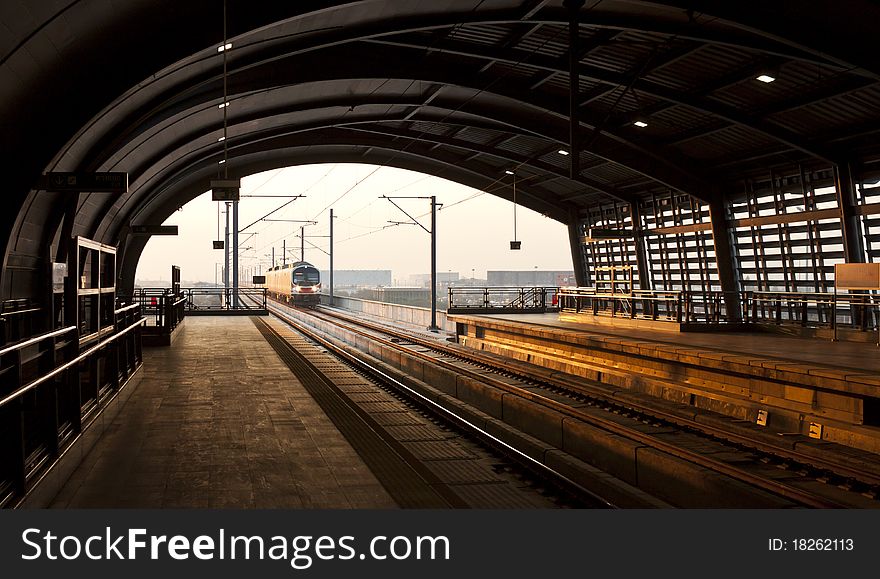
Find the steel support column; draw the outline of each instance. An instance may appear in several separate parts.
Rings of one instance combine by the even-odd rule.
[[[579,11],[585,5],[585,0],[566,0],[562,3],[569,11],[569,108],[570,142],[570,179],[577,179],[580,171],[579,166],[580,154],[578,110],[579,74]]]
[[[590,285],[590,278],[586,267],[584,249],[582,239],[584,234],[581,227],[581,221],[577,211],[573,210],[569,212],[568,229],[570,248],[577,287],[586,287]]]
[[[715,194],[709,206],[716,262],[721,289],[724,293],[724,301],[729,321],[742,321],[741,305],[732,240],[732,235],[729,227],[725,202],[721,194]]]
[[[639,288],[643,290],[648,290],[652,289],[651,277],[648,267],[647,253],[645,241],[641,224],[641,219],[640,208],[638,202],[631,202],[630,207],[634,237],[634,242],[639,280]]]
[[[859,216],[855,212],[856,201],[855,196],[855,184],[853,179],[851,165],[847,162],[834,165],[834,178],[841,223],[841,229],[844,247],[845,261],[849,263],[859,263],[865,261],[864,249],[860,232]]]

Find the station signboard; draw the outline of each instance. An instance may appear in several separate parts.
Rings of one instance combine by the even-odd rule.
[[[212,192],[212,201],[239,201],[240,197],[240,180],[228,180],[211,180],[210,184]]]
[[[178,235],[178,226],[174,225],[132,225],[131,230],[132,234],[137,235]]]
[[[254,275],[252,279],[252,283],[255,285],[264,285],[266,282],[266,276],[264,275]]]

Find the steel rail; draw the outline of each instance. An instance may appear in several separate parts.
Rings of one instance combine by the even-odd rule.
[[[847,506],[830,499],[749,472],[742,469],[660,440],[648,434],[642,433],[610,420],[586,414],[557,401],[506,383],[486,375],[457,366],[424,353],[409,349],[395,342],[376,337],[359,330],[349,327],[348,330],[418,358],[491,385],[503,391],[598,427],[687,461],[796,501],[808,506],[820,508],[843,508]],[[451,352],[438,344],[416,339],[406,334],[401,333],[398,337],[446,353]],[[399,334],[385,329],[373,330],[384,332],[394,335]],[[347,321],[368,327],[368,323]],[[332,315],[339,319],[346,319],[342,315]],[[315,312],[311,310],[310,314],[319,317]]]
[[[613,503],[518,449],[493,435],[461,416],[434,401],[380,369],[352,354],[321,335],[314,329],[292,319],[276,307],[272,306],[276,311],[272,312],[283,321],[303,334],[314,340],[341,358],[370,375],[391,386],[397,391],[403,392],[406,396],[425,406],[494,447],[514,457],[516,461],[551,478],[576,492],[600,502],[610,508],[618,508]]]
[[[556,379],[529,374],[519,361],[510,361],[516,368],[503,368],[504,372],[523,379],[529,380],[600,400],[606,403],[627,408],[652,417],[711,436],[719,438],[757,450],[833,472],[847,478],[851,478],[870,485],[880,485],[880,475],[869,473],[839,462],[806,454],[781,446],[758,440],[720,427],[702,423],[635,402],[627,401],[625,404],[602,391],[601,387],[584,384],[574,384],[565,379]],[[356,319],[322,307],[322,312],[327,315],[394,336],[423,346],[441,351],[451,356],[460,358],[476,364],[497,367],[497,361],[477,352],[464,351],[444,344],[366,321]]]

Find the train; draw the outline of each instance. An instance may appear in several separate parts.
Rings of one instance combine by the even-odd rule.
[[[311,264],[304,261],[300,261],[283,266],[277,266],[266,271],[266,287],[270,296],[279,301],[300,306],[316,306],[320,301],[320,292],[321,288],[320,271]]]

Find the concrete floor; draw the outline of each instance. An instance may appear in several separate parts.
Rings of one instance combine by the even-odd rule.
[[[635,329],[617,328],[586,322],[574,322],[560,321],[557,313],[541,314],[482,314],[477,317],[502,319],[556,327],[588,333],[624,337],[644,341],[662,342],[676,346],[689,346],[764,358],[779,358],[787,361],[834,366],[880,374],[880,348],[875,344],[855,342],[833,342],[821,339],[790,337],[765,333],[721,332],[683,332],[679,333],[641,328]]]
[[[58,508],[132,507],[137,508],[393,508],[397,505],[247,317],[189,317],[173,348],[146,349],[143,378],[108,430],[58,494],[51,506]]]

